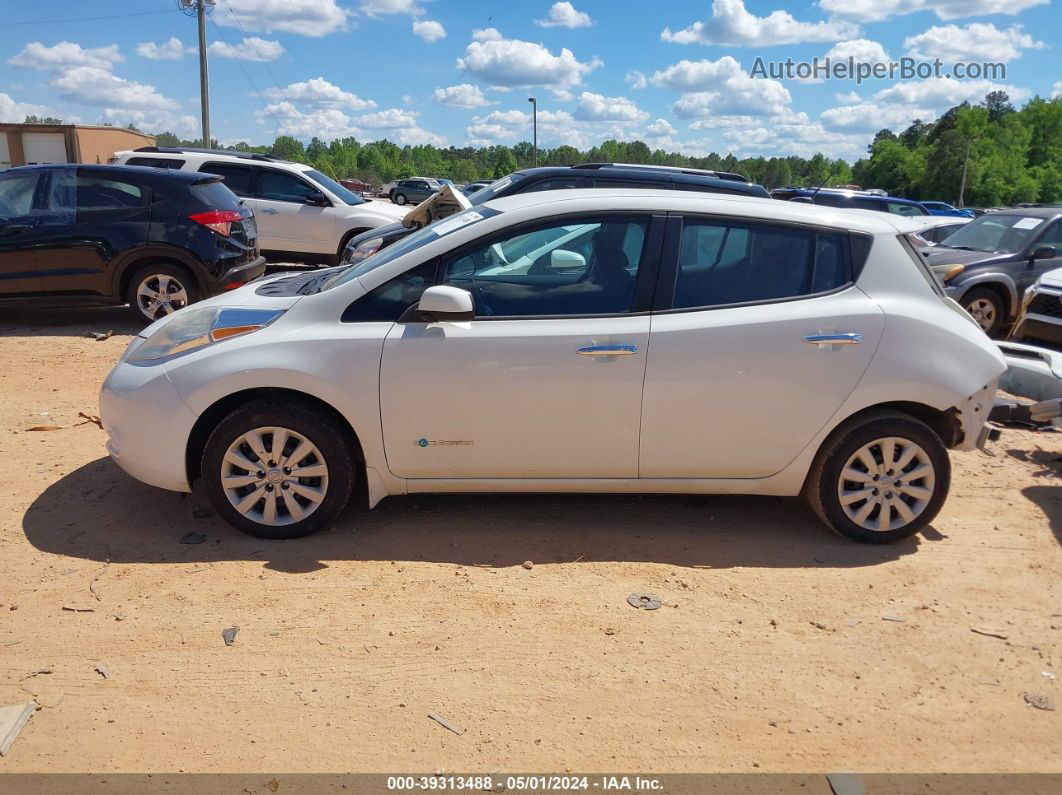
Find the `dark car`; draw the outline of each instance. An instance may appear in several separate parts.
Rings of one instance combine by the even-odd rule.
[[[497,180],[467,196],[473,206],[498,198],[535,191],[588,188],[668,189],[770,198],[770,194],[761,185],[751,182],[741,174],[662,166],[604,163],[589,163],[575,166],[544,167],[521,170]],[[351,238],[342,258],[343,262],[359,261],[403,238],[415,230],[399,223],[368,231]]]
[[[870,210],[906,216],[926,216],[931,215],[930,211],[919,202],[913,200],[890,196],[876,191],[865,191],[789,187],[772,190],[770,194],[773,199],[810,202],[814,204],[841,208]]]
[[[78,303],[115,304],[129,303],[140,319],[151,321],[203,298],[241,285],[265,272],[265,258],[259,255],[254,214],[214,175],[146,167],[64,164],[13,168],[0,173],[0,302],[63,305]]]
[[[974,219],[926,254],[929,263],[944,282],[947,293],[969,312],[989,335],[995,335],[1018,314],[1023,294],[1041,275],[1062,265],[1062,208],[1028,207],[987,213]]]
[[[441,188],[442,184],[437,180],[425,178],[411,178],[398,181],[389,194],[392,202],[398,205],[417,204],[427,199]]]

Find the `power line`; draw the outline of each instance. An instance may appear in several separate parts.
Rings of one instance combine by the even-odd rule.
[[[150,11],[101,16],[57,19],[53,18],[39,20],[11,21],[0,22],[0,27],[46,24],[52,25],[61,23],[97,21],[104,20],[122,19],[141,16],[170,13],[168,10],[158,10],[154,11]]]
[[[252,87],[254,94],[267,114],[273,117],[275,124],[279,125],[279,117],[270,108],[263,98],[255,82],[250,76],[241,59],[235,55],[235,49],[231,43],[226,39],[217,23],[210,16],[210,20],[214,27],[218,37],[227,44],[229,45],[233,58],[237,63],[246,78]],[[278,127],[275,126],[274,131],[278,132]]]
[[[251,37],[240,19],[232,8],[228,0],[223,0],[230,14],[237,23],[244,35],[246,40],[251,46],[257,56],[276,86],[282,98],[286,101],[291,102],[280,85],[268,64],[267,59],[263,58],[261,53],[253,42],[253,37]]]

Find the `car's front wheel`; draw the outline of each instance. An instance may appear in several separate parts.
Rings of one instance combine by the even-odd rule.
[[[928,425],[909,415],[893,411],[869,412],[844,424],[830,435],[816,459],[805,485],[805,496],[814,511],[828,526],[845,537],[859,542],[886,543],[909,537],[927,526],[941,509],[950,488],[950,462],[947,449],[939,437]]]
[[[1005,308],[1001,299],[997,293],[990,289],[976,286],[963,297],[963,306],[975,319],[988,336],[993,336],[998,333],[1004,322]]]
[[[355,482],[357,470],[352,446],[338,422],[321,410],[294,401],[264,400],[241,407],[223,419],[211,434],[205,446],[201,471],[208,495],[217,512],[237,529],[259,538],[280,539],[302,537],[324,527],[334,520],[347,504]]]

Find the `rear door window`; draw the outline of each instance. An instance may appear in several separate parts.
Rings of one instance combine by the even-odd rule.
[[[238,196],[245,197],[251,196],[253,192],[254,172],[250,166],[217,162],[208,162],[201,165],[198,171],[217,175],[223,177],[226,187]]]

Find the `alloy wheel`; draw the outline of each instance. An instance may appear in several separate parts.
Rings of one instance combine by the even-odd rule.
[[[996,307],[991,301],[985,298],[978,298],[969,303],[966,308],[969,314],[976,320],[983,330],[988,331],[993,327],[996,319]]]
[[[188,292],[182,283],[175,277],[163,274],[152,274],[142,279],[136,291],[136,300],[138,309],[145,317],[154,320],[169,314],[188,305],[189,301]]]
[[[840,504],[848,518],[857,525],[867,530],[882,532],[899,529],[915,521],[926,509],[934,494],[936,475],[932,460],[922,447],[911,440],[899,437],[885,437],[868,443],[855,452],[847,461],[840,474],[837,487]]]
[[[328,493],[328,467],[320,450],[304,435],[287,428],[270,426],[244,432],[232,442],[225,453],[219,475],[223,491],[232,506],[243,516],[259,524],[273,527],[293,524],[306,518],[318,509]]]

